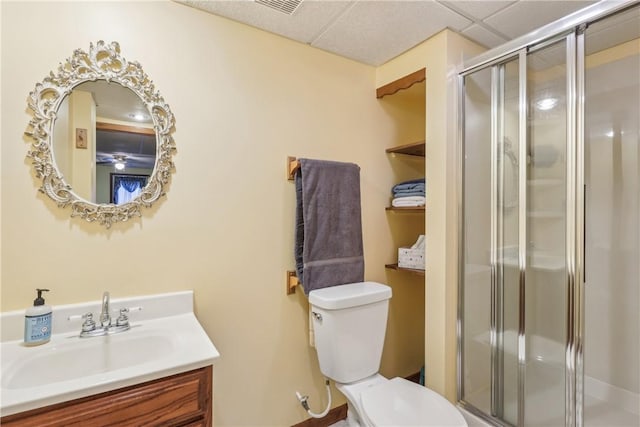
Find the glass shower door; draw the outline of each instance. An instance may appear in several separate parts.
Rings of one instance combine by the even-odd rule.
[[[482,70],[465,78],[465,112],[467,117],[473,116],[473,120],[466,120],[463,163],[464,173],[464,204],[470,208],[464,211],[464,236],[462,307],[463,316],[462,369],[464,373],[462,400],[498,420],[516,425],[518,418],[518,337],[520,291],[518,282],[519,224],[519,166],[520,162],[519,129],[519,60],[515,59],[489,69]]]
[[[491,127],[492,101],[491,91],[492,73],[489,68],[465,77],[464,81],[465,91],[464,107],[468,118],[465,122],[465,137],[463,163],[464,206],[471,207],[465,209],[463,221],[464,235],[461,274],[463,285],[461,289],[462,336],[461,369],[464,376],[463,383],[459,389],[462,399],[483,413],[491,414],[492,373],[491,368],[491,284],[491,228],[487,225],[491,220]]]
[[[528,37],[472,59],[460,74],[462,102],[461,161],[462,179],[459,304],[459,400],[463,407],[493,423],[518,426],[639,425],[640,363],[639,297],[640,235],[640,171],[640,7],[637,2],[598,2],[579,13],[531,33]]]
[[[567,177],[570,173],[567,150],[572,135],[568,133],[568,113],[572,100],[572,93],[568,91],[567,40],[563,39],[540,49],[532,48],[527,56],[527,131],[526,224],[525,230],[526,256],[524,308],[525,334],[524,368],[521,379],[524,383],[524,425],[565,425],[565,377],[568,311],[567,306],[568,275],[567,268],[567,217],[569,209],[567,201]],[[575,53],[570,50],[569,57]]]
[[[500,73],[497,126],[498,154],[497,162],[498,178],[498,188],[497,229],[498,235],[496,259],[498,268],[497,287],[497,341],[496,346],[498,383],[502,395],[496,395],[496,404],[500,418],[514,425],[518,423],[518,348],[520,307],[519,266],[518,257],[520,245],[519,239],[520,211],[519,191],[521,154],[520,139],[520,97],[519,58],[499,66]]]
[[[568,276],[566,265],[567,176],[568,94],[567,42],[562,38],[555,42],[521,51],[512,58],[464,77],[465,115],[463,151],[463,212],[462,319],[462,361],[463,383],[462,400],[498,421],[513,425],[561,425],[565,423],[565,362]]]

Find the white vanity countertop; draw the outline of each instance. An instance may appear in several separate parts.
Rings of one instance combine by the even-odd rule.
[[[142,311],[130,312],[131,329],[117,334],[86,338],[79,338],[81,319],[68,321],[69,317],[91,312],[98,318],[100,311],[100,301],[53,307],[53,335],[49,343],[33,347],[24,346],[21,339],[25,315],[23,310],[0,314],[0,321],[2,325],[0,396],[0,415],[4,416],[141,383],[211,365],[220,354],[199,323],[193,312],[193,292],[181,292],[123,299],[111,299],[111,313],[125,307],[142,307]]]

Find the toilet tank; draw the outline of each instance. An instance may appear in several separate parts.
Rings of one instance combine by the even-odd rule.
[[[385,336],[389,301],[392,295],[390,287],[379,283],[371,282],[359,282],[314,290],[309,293],[309,301],[311,305],[316,350],[318,355],[321,372],[327,377],[339,383],[351,383],[365,378],[377,373],[379,369]]]

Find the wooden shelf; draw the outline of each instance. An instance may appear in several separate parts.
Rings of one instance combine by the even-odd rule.
[[[396,80],[390,83],[376,89],[376,97],[379,99],[383,97],[388,95],[392,95],[401,90],[407,89],[417,83],[424,82],[426,79],[426,70],[427,69],[423,68]]]
[[[407,155],[425,157],[425,140],[399,146],[386,149],[386,153],[403,154]]]
[[[411,207],[396,207],[390,206],[385,208],[386,211],[405,213],[425,213],[425,206]]]
[[[386,263],[385,268],[394,270],[399,271],[404,271],[423,276],[425,275],[425,270],[407,268],[399,267],[397,263],[393,264],[387,264]]]

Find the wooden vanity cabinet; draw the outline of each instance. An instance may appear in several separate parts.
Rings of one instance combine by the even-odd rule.
[[[3,427],[24,426],[42,427],[46,426],[67,427],[71,426],[94,427],[116,426],[120,427],[149,426],[184,427],[212,427],[212,366],[203,368],[116,390],[3,417],[0,422]]]

